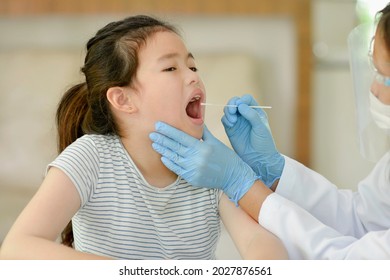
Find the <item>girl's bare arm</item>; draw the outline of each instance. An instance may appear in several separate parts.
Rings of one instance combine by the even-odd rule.
[[[101,256],[94,255],[76,251],[72,248],[59,244],[56,240],[62,231],[80,207],[80,197],[75,187],[70,179],[58,168],[52,167],[49,171],[42,184],[37,192],[19,216],[11,228],[2,245],[0,252],[0,258],[5,259],[108,259]]]
[[[277,237],[261,226],[239,207],[237,207],[228,199],[226,195],[222,195],[220,202],[220,215],[225,226],[236,246],[240,254],[243,259],[288,259],[288,254],[281,241]]]

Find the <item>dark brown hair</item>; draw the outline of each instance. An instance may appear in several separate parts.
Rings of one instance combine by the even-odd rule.
[[[386,46],[390,53],[390,2],[387,6],[378,12],[377,15],[379,17],[378,28],[380,28],[381,31],[384,39],[385,41]]]
[[[169,31],[178,34],[177,29],[170,24],[145,15],[139,15],[126,18],[122,20],[110,23],[98,31],[94,37],[89,40],[86,46],[87,51],[82,72],[85,76],[85,82],[76,85],[66,91],[59,103],[56,115],[56,121],[58,133],[58,139],[57,148],[59,153],[78,138],[85,134],[115,134],[120,135],[119,129],[109,108],[106,92],[110,87],[130,85],[138,67],[138,58],[137,54],[140,48],[150,36],[159,31]],[[71,220],[62,233],[62,244],[72,247],[74,242]]]

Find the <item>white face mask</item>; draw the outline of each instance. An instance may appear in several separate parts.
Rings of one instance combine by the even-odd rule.
[[[369,94],[370,104],[370,111],[373,119],[379,128],[387,130],[390,132],[390,105],[387,105],[383,103],[378,99],[370,92]]]

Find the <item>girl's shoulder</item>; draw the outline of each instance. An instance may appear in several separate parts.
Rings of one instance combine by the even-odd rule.
[[[106,148],[120,144],[120,140],[118,136],[109,134],[105,135],[97,134],[86,134],[76,140],[75,143],[82,144],[92,144],[97,147]]]
[[[69,155],[81,154],[81,155],[85,156],[89,155],[91,157],[95,156],[98,157],[115,153],[123,153],[123,151],[120,139],[117,135],[108,135],[90,134],[86,134],[76,140],[70,145],[68,146],[62,154]]]
[[[119,138],[118,135],[110,134],[86,134],[82,136],[77,140],[82,139],[89,139],[93,141],[114,141],[118,140],[119,142]]]

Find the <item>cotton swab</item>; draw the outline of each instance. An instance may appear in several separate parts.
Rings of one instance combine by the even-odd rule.
[[[237,105],[227,105],[219,104],[205,103],[201,103],[202,106],[211,106],[228,107],[237,107]],[[269,106],[250,106],[248,107],[255,108],[270,109],[273,107]]]

